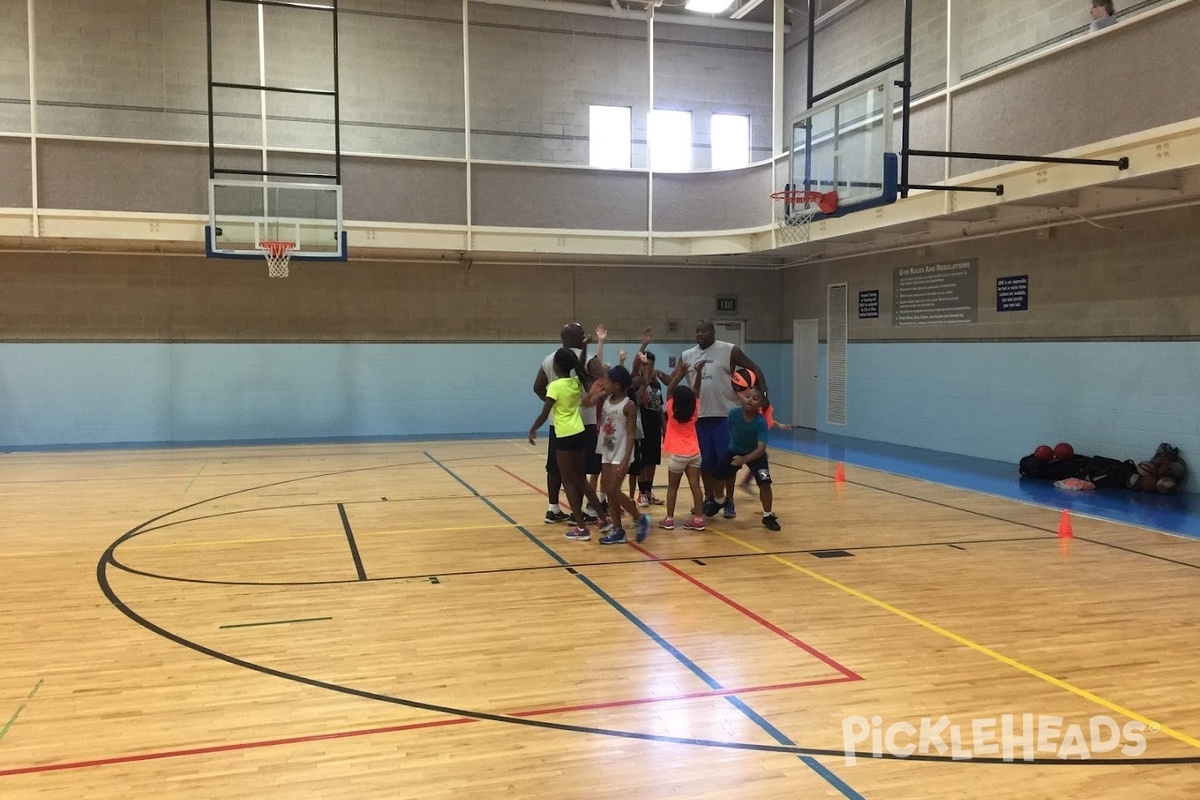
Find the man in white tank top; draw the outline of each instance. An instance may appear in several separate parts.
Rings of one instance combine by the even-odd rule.
[[[544,521],[548,524],[569,522],[572,518],[560,509],[561,476],[558,471],[555,445],[556,439],[552,423],[549,430],[546,461],[548,508]],[[601,470],[600,457],[595,451],[597,435],[596,408],[584,406],[579,410],[585,426],[585,474],[589,475],[594,488]],[[561,345],[572,349],[577,357],[581,355],[588,338],[583,326],[578,322],[572,322],[563,326],[560,332]],[[533,391],[544,403],[546,387],[555,379],[552,351],[543,361],[536,376]],[[602,367],[598,356],[592,356],[584,367],[595,377],[602,375]],[[587,508],[584,513],[588,521],[596,522],[597,510]]]
[[[695,333],[696,346],[684,351],[675,372],[692,372],[697,364],[703,365],[699,397],[699,414],[696,430],[701,449],[701,474],[705,492],[704,514],[711,517],[723,508],[725,518],[734,518],[736,514],[733,498],[734,478],[720,481],[712,477],[712,472],[729,447],[729,412],[741,407],[730,381],[732,370],[742,366],[756,375],[756,385],[766,393],[767,385],[763,372],[740,348],[728,342],[716,340],[715,324],[708,319],[697,322]]]

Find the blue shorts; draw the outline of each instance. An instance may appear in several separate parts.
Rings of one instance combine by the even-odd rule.
[[[729,447],[729,421],[727,417],[704,417],[698,419],[696,423],[696,432],[701,454],[701,470],[711,473],[717,466]]]

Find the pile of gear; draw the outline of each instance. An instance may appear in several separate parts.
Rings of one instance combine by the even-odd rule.
[[[1131,460],[1121,460],[1100,456],[1085,456],[1077,454],[1069,443],[1062,442],[1053,447],[1041,444],[1029,455],[1020,460],[1019,471],[1023,478],[1052,481],[1063,488],[1074,489],[1119,488],[1171,494],[1179,490],[1187,477],[1188,469],[1177,448],[1168,443],[1161,444],[1151,459],[1138,463]]]

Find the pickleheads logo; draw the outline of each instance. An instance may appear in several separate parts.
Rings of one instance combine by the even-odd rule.
[[[960,725],[944,715],[937,719],[923,718],[915,725],[907,721],[894,722],[885,726],[882,717],[851,716],[844,719],[842,724],[844,752],[847,764],[854,765],[858,757],[889,755],[898,758],[926,755],[948,756],[955,760],[968,761],[976,757],[1001,758],[1006,761],[1032,761],[1039,757],[1086,760],[1095,755],[1119,751],[1126,757],[1140,757],[1146,750],[1145,731],[1157,732],[1159,726],[1129,720],[1123,726],[1109,716],[1093,716],[1084,723],[1065,724],[1063,717],[1028,714],[1006,714],[999,717],[973,719]]]

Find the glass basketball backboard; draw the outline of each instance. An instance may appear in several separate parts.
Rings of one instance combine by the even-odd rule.
[[[263,257],[262,242],[271,241],[289,242],[294,245],[290,257],[295,260],[346,260],[341,185],[270,182],[258,180],[209,180],[210,223],[206,231],[206,250],[210,257]]]
[[[892,79],[885,73],[868,80],[796,116],[790,126],[791,151],[788,189],[837,193],[837,215],[894,202],[897,196],[898,160],[892,146],[893,118]]]

